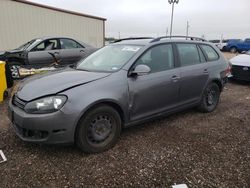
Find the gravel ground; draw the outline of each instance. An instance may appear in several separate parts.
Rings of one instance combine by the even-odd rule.
[[[169,187],[175,183],[185,183],[190,187],[250,187],[250,83],[230,82],[226,87],[221,97],[221,101],[216,111],[209,114],[199,113],[194,109],[183,112],[138,126],[132,127],[124,130],[119,141],[115,147],[103,153],[93,155],[89,155],[82,153],[74,146],[54,146],[38,145],[22,142],[15,134],[7,118],[7,102],[0,104],[0,147],[4,152],[9,160],[5,163],[0,164],[0,187]]]

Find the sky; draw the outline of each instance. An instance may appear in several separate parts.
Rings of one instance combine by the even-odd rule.
[[[92,15],[106,18],[106,37],[113,37],[118,38],[146,36],[154,37],[166,35],[166,33],[170,34],[171,13],[172,7],[168,2],[168,0],[28,0],[30,1],[51,6],[79,12]],[[222,35],[225,38],[250,38],[250,0],[179,0],[179,4],[175,4],[174,10],[173,35],[186,35],[187,20],[189,23],[189,35],[198,37],[205,36],[206,39],[220,39]]]

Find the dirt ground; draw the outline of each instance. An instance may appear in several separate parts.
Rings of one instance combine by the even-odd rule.
[[[8,162],[0,164],[0,187],[169,187],[175,183],[185,183],[190,187],[219,187],[223,188],[234,187],[250,187],[250,83],[234,82],[228,83],[221,96],[221,100],[217,109],[213,112],[209,114],[200,113],[193,109],[138,126],[132,127],[124,130],[119,141],[115,147],[103,153],[93,155],[89,155],[82,153],[74,146],[54,146],[38,145],[22,142],[15,134],[7,118],[7,101],[0,105],[0,149],[2,149],[8,158]]]

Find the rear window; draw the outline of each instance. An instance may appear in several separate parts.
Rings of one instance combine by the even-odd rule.
[[[205,53],[208,59],[208,61],[214,61],[219,59],[219,55],[217,53],[211,46],[205,45],[200,45],[203,50]]]

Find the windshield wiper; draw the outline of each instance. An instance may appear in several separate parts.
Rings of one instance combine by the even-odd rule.
[[[88,72],[92,72],[90,70],[79,68],[75,67],[76,70],[84,71]]]

